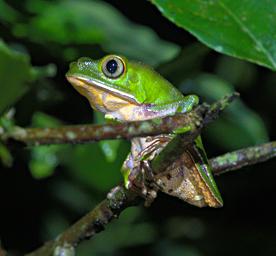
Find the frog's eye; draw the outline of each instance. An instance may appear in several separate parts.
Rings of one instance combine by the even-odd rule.
[[[117,78],[119,77],[124,73],[125,67],[124,63],[122,59],[116,56],[110,56],[105,59],[102,64],[102,70],[105,75],[109,78]]]

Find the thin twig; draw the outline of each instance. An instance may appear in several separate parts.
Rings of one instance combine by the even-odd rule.
[[[176,115],[154,120],[148,121],[126,123],[95,125],[94,124],[88,125],[65,126],[53,128],[27,128],[15,127],[9,131],[5,132],[0,135],[0,141],[5,142],[14,141],[22,143],[28,146],[36,146],[50,144],[72,144],[92,142],[108,139],[129,139],[140,136],[155,135],[162,133],[168,133],[175,129],[179,128],[182,125],[188,125],[189,123],[193,123],[200,118],[196,111],[193,111],[188,113]]]
[[[49,144],[72,144],[98,141],[108,139],[130,139],[134,137],[149,136],[168,133],[189,125],[193,130],[198,129],[198,133],[203,126],[202,120],[206,115],[205,121],[214,119],[217,117],[218,113],[228,106],[228,105],[238,94],[234,93],[211,105],[203,104],[199,106],[190,112],[148,121],[125,123],[115,124],[93,125],[85,125],[65,126],[54,128],[31,128],[13,127],[5,131],[2,126],[2,133],[0,130],[0,142],[5,142],[14,141],[23,143],[23,145],[34,146]]]
[[[200,135],[202,128],[211,122],[218,118],[219,114],[240,94],[234,92],[233,94],[225,97],[209,106],[210,105],[206,105],[205,111],[201,113],[201,118],[200,123],[191,123],[187,126],[183,126],[179,130],[178,135],[174,137],[155,159],[152,161],[151,166],[154,172],[157,173],[163,172],[165,169],[178,159],[185,150],[190,143],[196,139]]]
[[[83,240],[88,239],[92,237],[96,234],[104,230],[105,226],[115,218],[117,218],[124,209],[131,206],[137,205],[139,201],[137,194],[126,189],[122,186],[118,186],[113,189],[112,197],[107,198],[100,203],[91,211],[83,217],[61,234],[54,240],[50,241],[45,244],[40,248],[26,255],[28,256],[60,256],[75,255],[67,253],[68,250],[71,253],[78,244]]]
[[[26,145],[33,145],[65,143],[79,143],[95,141],[106,139],[114,139],[123,138],[128,139],[139,136],[154,135],[166,133],[177,132],[181,133],[162,151],[160,159],[154,165],[163,170],[173,158],[178,156],[179,151],[181,151],[199,135],[203,127],[218,117],[219,114],[238,94],[233,94],[211,105],[203,104],[191,112],[151,121],[122,124],[98,126],[92,125],[64,127],[43,129],[39,128],[28,128],[30,129],[17,128],[4,132],[0,136],[0,140],[4,141],[15,140],[23,143]],[[90,212],[65,231],[54,240],[48,242],[43,246],[27,256],[74,255],[74,249],[81,241],[92,237],[97,233],[103,230],[108,223],[119,215],[125,208],[138,204],[140,200],[137,194],[119,185],[113,189],[112,193],[103,201]],[[211,160],[211,164],[216,175],[223,172],[240,168],[275,156],[275,141],[269,145],[267,144],[226,154]]]
[[[258,163],[266,161],[276,156],[276,141],[268,143],[235,151],[227,153],[221,156],[211,159],[210,163],[213,169],[213,173],[216,175],[219,175],[223,173],[231,171],[240,169],[240,168]]]
[[[66,250],[73,250],[82,240],[90,238],[100,231],[104,230],[105,226],[115,218],[117,218],[124,209],[131,206],[137,205],[139,202],[137,195],[121,186],[117,186],[113,190],[112,196],[104,200],[90,212],[73,225],[66,230],[54,240],[48,242],[37,250],[27,255],[28,256],[48,256],[53,255],[57,256],[62,255],[67,255]],[[215,175],[219,175],[228,171],[236,170],[242,167],[252,165],[269,159],[276,156],[276,141],[264,144],[239,150],[222,155],[215,158],[211,159],[210,163]]]

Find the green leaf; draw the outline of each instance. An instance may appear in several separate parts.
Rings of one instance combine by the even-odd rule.
[[[4,166],[9,167],[11,167],[13,163],[13,159],[12,155],[9,150],[4,144],[0,143],[0,164],[1,162]]]
[[[121,153],[111,162],[110,159],[107,159],[105,154],[102,150],[101,146],[97,143],[92,144],[82,145],[76,145],[72,148],[73,147],[68,148],[62,153],[64,157],[61,157],[61,163],[66,166],[72,175],[76,178],[82,183],[89,187],[93,188],[101,192],[103,191],[106,192],[110,190],[114,186],[119,183],[122,178],[120,171],[121,166],[126,156],[129,151],[129,146],[125,143],[120,143],[117,151]]]
[[[19,23],[15,26],[13,31],[16,36],[27,37],[33,41],[43,44],[54,43],[65,45],[72,44],[90,45],[97,44],[101,45],[106,52],[112,52],[125,55],[132,58],[142,60],[148,64],[155,65],[169,60],[176,56],[180,49],[177,45],[159,39],[155,32],[148,27],[135,24],[131,22],[126,18],[116,9],[107,3],[100,1],[84,1],[86,0],[73,1],[61,0],[54,3],[50,2],[35,0],[28,0],[28,10],[36,14],[27,24]],[[96,52],[91,52],[91,56],[97,57]],[[69,57],[72,54],[71,47]]]
[[[36,148],[31,151],[31,159],[29,163],[29,168],[33,177],[37,179],[41,179],[46,178],[52,175],[53,174],[55,169],[58,164],[58,159],[56,155],[56,153],[60,148],[61,147],[54,145],[50,145],[52,146],[41,146]]]
[[[121,166],[129,151],[129,143],[122,140],[104,140],[97,143],[93,143],[88,145],[77,145],[68,149],[64,152],[62,152],[63,156],[61,162],[66,166],[67,166],[70,173],[82,183],[101,192],[106,192],[122,180],[122,176],[120,172]],[[94,119],[95,123],[102,124],[106,122],[102,113],[98,112],[94,112]]]
[[[31,159],[29,163],[29,168],[34,178],[40,179],[48,177],[53,174],[58,165],[66,166],[71,175],[79,181],[87,186],[97,190],[106,192],[115,185],[119,183],[122,178],[120,173],[120,169],[125,158],[129,150],[128,142],[115,140],[111,142],[111,141],[82,145],[75,145],[74,147],[67,145],[57,145],[33,147],[31,150]],[[56,127],[61,125],[61,123],[58,119],[40,112],[36,112],[33,116],[32,125],[36,127]],[[109,147],[107,151],[106,147]]]
[[[59,160],[56,154],[61,151],[64,147],[59,145],[52,145],[48,146],[33,147],[31,150],[31,159],[29,162],[29,168],[31,173],[34,178],[39,179],[47,178],[54,173],[55,169],[59,163]],[[32,121],[33,126],[38,127],[55,127],[60,125],[62,123],[57,119],[55,118],[40,112],[36,112],[33,116]]]
[[[7,111],[1,116],[0,117],[0,133],[3,132],[8,132],[15,128],[15,123],[14,118],[15,110],[16,109],[12,108]]]
[[[199,72],[201,68],[204,57],[210,52],[210,48],[207,47],[198,42],[196,42],[182,49],[182,50],[178,56],[172,60],[162,65],[158,66],[157,71],[165,77],[171,82],[175,85],[183,81],[185,78],[193,76]]]
[[[40,112],[35,112],[32,118],[32,125],[35,127],[42,127],[40,128],[49,127],[47,128],[53,127],[57,127],[63,124],[62,123],[62,122],[56,118],[47,114]]]
[[[216,51],[253,62],[270,68],[276,71],[276,16],[274,11],[276,8],[276,2],[272,0],[263,1],[255,0],[245,0],[241,1],[231,0],[204,0],[151,0],[166,17],[179,26],[186,29],[201,41]]]
[[[236,58],[231,57],[224,55],[222,55],[218,60],[216,65],[215,67],[215,71],[217,75],[235,86],[238,90],[243,90],[248,89],[253,86],[255,82],[257,79],[257,66],[245,61],[240,60]],[[228,71],[231,70],[231,72]]]
[[[5,23],[15,22],[17,19],[19,15],[19,13],[2,0],[0,0],[0,21],[4,22]]]
[[[119,153],[118,149],[121,143],[125,143],[121,140],[101,140],[103,141],[99,141],[99,145],[108,162],[114,162],[117,156],[117,153]],[[95,123],[98,124],[104,124],[105,122],[104,115],[101,113],[96,111],[94,114]]]
[[[1,82],[0,86],[1,90],[0,99],[0,114],[7,108],[13,105],[30,87],[28,83],[32,81],[33,77],[32,71],[32,67],[30,63],[29,57],[25,54],[15,51],[11,49],[0,39],[0,74]]]
[[[260,116],[245,105],[241,99],[237,99],[225,110],[218,120],[217,120],[206,129],[206,133],[210,140],[226,149],[231,150],[265,142],[268,140],[268,135],[263,121]],[[202,101],[213,102],[234,91],[234,88],[227,82],[213,75],[207,74],[202,74],[193,81],[190,80],[185,82],[180,86],[183,91],[189,91],[200,95]]]
[[[148,64],[156,66],[157,64],[165,62],[176,56],[180,52],[180,47],[175,44],[161,40],[153,30],[145,26],[138,25],[130,21],[111,5],[102,1],[91,0],[93,1],[81,0],[77,1],[67,0],[51,1],[27,0],[27,6],[28,11],[34,14],[24,24],[21,20],[15,23],[12,32],[17,37],[23,37],[51,48],[56,49],[53,44],[63,45],[62,51],[65,58],[76,58],[76,53],[71,45],[90,45],[91,50],[96,45],[100,45],[105,52],[111,53],[122,54],[130,58],[141,60]],[[97,52],[92,50],[89,56],[98,57]]]

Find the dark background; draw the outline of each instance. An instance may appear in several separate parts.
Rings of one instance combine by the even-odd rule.
[[[276,225],[275,213],[275,160],[216,177],[225,205],[222,209],[197,208],[165,195],[161,194],[151,207],[146,209],[142,207],[127,210],[104,231],[91,241],[85,242],[79,247],[77,255],[173,255],[276,255],[275,231]],[[120,180],[119,168],[124,156],[118,156],[118,163],[100,164],[93,157],[93,149],[86,145],[59,148],[50,154],[58,154],[58,161],[51,176],[41,179],[35,179],[29,169],[29,162],[33,157],[31,149],[12,147],[12,153],[15,159],[11,169],[0,165],[0,235],[2,244],[6,249],[19,255],[37,248],[46,240],[54,237],[104,198],[109,189]],[[156,66],[169,80],[182,81],[177,84],[184,92],[197,92],[203,100],[210,100],[207,94],[200,94],[200,88],[194,89],[191,85],[195,85],[200,74],[211,74],[232,84],[241,94],[241,100],[254,114],[259,125],[264,127],[266,138],[257,134],[255,139],[245,140],[247,130],[238,130],[232,135],[220,125],[212,124],[203,135],[205,146],[210,157],[232,150],[275,139],[275,88],[276,76],[271,70],[219,54],[207,49],[205,55],[190,66],[184,66],[185,76],[181,77],[177,72],[166,71],[174,59]],[[92,112],[86,101],[75,92],[66,82],[64,76],[70,61],[61,57],[59,51],[63,48],[56,42],[40,43],[32,41],[27,37],[18,37],[14,35],[12,28],[15,24],[2,22],[0,26],[0,35],[6,43],[20,45],[31,57],[32,66],[43,66],[53,62],[57,68],[57,74],[51,78],[46,78],[33,87],[15,104],[16,112],[15,119],[17,124],[24,126],[34,125],[33,116],[37,111],[45,113],[67,124],[89,123],[93,121]],[[198,42],[196,38],[164,18],[149,1],[119,1],[106,1],[116,8],[131,21],[150,27],[161,39],[178,44],[183,52]],[[78,57],[84,56],[99,57],[107,53],[99,44],[68,43],[70,47],[76,49]],[[105,184],[102,190],[97,186],[84,181],[89,176],[81,177],[83,173],[78,167],[86,169],[93,166],[95,172],[101,173],[99,180],[104,179]],[[21,22],[28,24],[28,19],[35,15],[27,10],[25,1],[9,1],[10,6],[22,13]],[[239,122],[234,113],[228,113],[228,119],[234,124]],[[75,158],[75,163],[63,164],[65,158]],[[247,112],[237,107],[233,111],[241,111],[241,118],[245,118]],[[122,152],[127,153],[127,144],[121,143]],[[47,95],[42,99],[39,94],[43,89]],[[229,144],[225,143],[224,137],[229,136]],[[182,66],[176,66],[175,70],[181,70]],[[77,157],[72,155],[78,149]],[[55,1],[48,1],[55,5]]]

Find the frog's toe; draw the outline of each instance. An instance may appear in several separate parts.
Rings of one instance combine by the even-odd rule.
[[[141,191],[142,195],[146,197],[148,193],[148,191],[146,187],[143,187]]]
[[[124,180],[124,184],[125,188],[129,190],[132,186],[132,183],[128,180]]]

